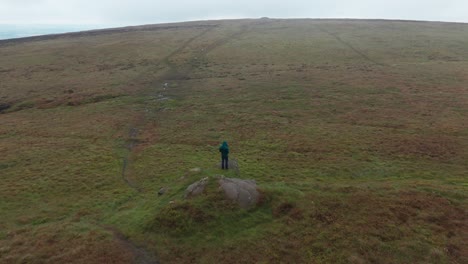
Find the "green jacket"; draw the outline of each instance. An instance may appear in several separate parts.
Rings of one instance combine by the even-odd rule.
[[[227,158],[229,153],[229,149],[228,145],[226,141],[225,140],[219,148],[220,153],[221,152],[223,158]]]

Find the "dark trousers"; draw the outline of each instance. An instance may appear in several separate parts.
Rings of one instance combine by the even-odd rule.
[[[222,169],[226,169],[227,171],[228,167],[228,157],[222,157]]]

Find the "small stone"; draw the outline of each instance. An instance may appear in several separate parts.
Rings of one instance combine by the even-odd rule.
[[[158,192],[158,194],[159,196],[165,194],[167,190],[167,189],[163,187],[164,188],[161,188]]]
[[[190,169],[190,172],[198,173],[201,172],[201,168],[197,168],[199,167]]]

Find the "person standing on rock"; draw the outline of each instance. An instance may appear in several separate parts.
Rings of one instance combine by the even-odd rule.
[[[226,141],[225,140],[219,148],[219,152],[221,152],[222,164],[222,169],[228,169],[228,159],[229,149],[228,145]]]

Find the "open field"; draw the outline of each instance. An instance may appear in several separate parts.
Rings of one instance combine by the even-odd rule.
[[[468,263],[468,24],[367,20],[261,20],[207,21],[147,26],[40,37],[0,42],[0,256],[0,263],[370,263]],[[262,193],[261,203],[255,209],[243,210],[220,198],[220,193],[210,192],[190,200],[183,199],[184,189],[198,179],[222,174],[256,180]],[[230,143],[232,157],[239,161],[240,174],[218,170],[218,144],[225,139]],[[168,189],[164,195],[157,195],[162,186]],[[202,172],[190,172],[197,167]]]

